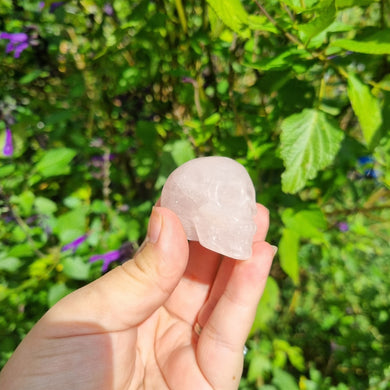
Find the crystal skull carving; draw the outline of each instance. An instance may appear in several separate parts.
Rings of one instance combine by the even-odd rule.
[[[179,218],[183,226],[188,240],[199,241],[201,245],[209,249],[232,258],[242,260],[250,258],[252,253],[252,240],[257,228],[254,219],[256,212],[255,190],[249,175],[243,166],[230,158],[213,156],[214,157],[203,157],[191,160],[180,166],[170,174],[163,188],[161,196],[161,206],[171,209]]]

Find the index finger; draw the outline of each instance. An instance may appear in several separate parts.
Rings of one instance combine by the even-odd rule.
[[[257,213],[255,217],[255,221],[257,228],[257,230],[254,236],[253,241],[255,242],[264,241],[266,237],[269,227],[269,210],[264,206],[258,203],[256,205],[257,209]]]
[[[203,373],[213,388],[230,389],[237,389],[241,375],[243,363],[243,351],[245,342],[255,317],[257,306],[263,292],[276,248],[265,242],[256,242],[253,246],[253,257],[245,262],[226,258],[221,267],[227,262],[231,264],[227,267],[231,268],[228,282],[200,333],[197,345],[198,363]]]

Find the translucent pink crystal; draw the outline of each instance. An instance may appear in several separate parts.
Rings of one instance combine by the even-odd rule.
[[[252,251],[252,240],[257,228],[254,219],[256,212],[255,190],[249,175],[243,166],[230,158],[222,157],[202,157],[187,162],[179,167],[170,174],[163,188],[161,198],[161,206],[171,209],[180,219],[189,240],[199,241],[202,246],[219,253],[236,259],[243,260],[250,258]]]

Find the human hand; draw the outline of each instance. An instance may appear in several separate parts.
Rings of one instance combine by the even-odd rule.
[[[174,213],[165,208],[155,207],[152,213],[145,243],[133,259],[114,269],[95,281],[67,296],[50,309],[26,336],[0,374],[0,386],[2,390],[68,389],[121,390],[144,389],[196,390],[237,389],[242,372],[244,344],[254,319],[258,302],[262,294],[276,248],[264,242],[268,227],[268,211],[259,204],[256,219],[258,229],[254,239],[252,259],[245,261],[229,259],[202,247],[198,242],[188,242],[179,220]]]

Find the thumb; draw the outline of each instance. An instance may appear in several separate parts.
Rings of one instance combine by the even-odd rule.
[[[168,209],[160,207],[154,207],[150,218],[146,240],[139,251],[133,259],[114,269],[95,281],[69,295],[56,304],[45,316],[42,320],[59,323],[74,323],[92,324],[107,331],[117,331],[138,325],[146,319],[165,302],[179,282],[185,270],[188,259],[188,244],[184,230],[177,216]],[[80,335],[80,329],[74,329]]]

